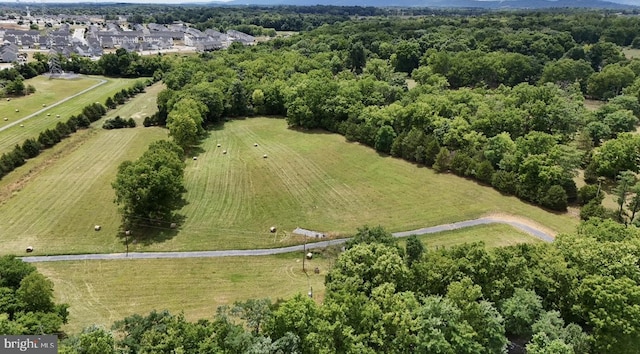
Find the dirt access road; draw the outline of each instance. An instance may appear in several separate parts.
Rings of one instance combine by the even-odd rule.
[[[201,258],[243,256],[259,256],[280,254],[327,247],[346,243],[351,238],[344,238],[287,247],[267,249],[233,250],[179,252],[144,252],[122,253],[40,256],[22,257],[23,261],[31,263],[38,262],[96,260],[137,259],[187,258]],[[393,237],[407,237],[411,235],[420,235],[437,233],[445,231],[490,224],[506,224],[547,242],[552,242],[556,236],[553,232],[524,218],[499,214],[448,224],[439,225],[415,230],[393,233]]]

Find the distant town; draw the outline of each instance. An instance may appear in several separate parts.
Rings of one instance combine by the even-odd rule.
[[[234,42],[251,45],[256,42],[256,37],[234,30],[229,30],[224,33],[209,28],[203,32],[184,23],[175,23],[167,25],[154,23],[142,24],[130,24],[123,15],[116,20],[106,20],[100,17],[71,15],[40,16],[32,15],[27,7],[27,15],[10,14],[0,17],[0,37],[2,41],[0,48],[0,63],[27,62],[28,52],[36,51],[61,54],[68,57],[75,53],[80,56],[96,59],[100,58],[104,52],[120,48],[145,54],[164,52],[192,51],[199,52],[213,51],[226,48]]]

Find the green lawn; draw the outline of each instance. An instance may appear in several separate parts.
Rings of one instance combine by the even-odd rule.
[[[70,303],[70,322],[64,329],[72,334],[94,323],[108,327],[115,321],[136,313],[145,314],[154,309],[160,310],[167,309],[175,313],[183,311],[188,319],[212,318],[218,306],[231,304],[235,301],[256,298],[268,297],[274,300],[278,298],[288,298],[298,293],[306,294],[311,286],[316,300],[320,303],[324,296],[324,277],[334,262],[334,258],[318,256],[304,262],[309,276],[302,272],[302,252],[275,256],[150,260],[92,261],[37,263],[38,270],[54,281],[56,301]],[[490,247],[537,241],[533,238],[506,225],[489,225],[440,233],[421,237],[426,247],[445,246],[482,240]],[[313,274],[314,267],[319,267],[320,274]]]
[[[130,245],[133,251],[193,250],[278,247],[301,242],[289,233],[297,226],[327,232],[333,235],[348,235],[364,224],[385,226],[389,231],[401,231],[474,218],[493,213],[524,216],[557,232],[572,232],[577,224],[577,219],[561,214],[553,214],[465,179],[449,174],[436,174],[430,169],[418,167],[402,160],[379,155],[370,148],[346,141],[342,136],[321,132],[301,132],[289,129],[282,119],[253,118],[228,122],[223,129],[213,130],[201,146],[197,161],[188,158],[185,175],[188,204],[179,212],[185,217],[177,233],[173,230],[157,229],[157,239]],[[122,252],[125,244],[117,238],[120,222],[110,183],[114,180],[117,167],[122,160],[135,158],[144,151],[149,142],[166,136],[166,129],[139,128],[111,131],[94,129],[82,144],[64,155],[22,187],[0,206],[0,213],[5,221],[0,226],[3,244],[1,253],[18,253],[31,244],[38,254],[104,252]],[[269,226],[279,227],[276,235],[269,233]],[[142,109],[140,104],[131,102],[131,110]],[[92,231],[95,224],[103,226],[100,232]],[[0,180],[0,192],[4,183]]]
[[[267,228],[273,225],[288,232],[297,226],[337,234],[348,234],[364,224],[381,225],[392,231],[403,231],[433,225],[474,218],[490,213],[505,213],[525,216],[558,232],[572,232],[578,221],[565,215],[553,214],[510,197],[503,196],[492,189],[450,174],[436,174],[430,169],[418,167],[403,160],[381,156],[370,148],[354,143],[347,143],[342,136],[320,132],[303,132],[287,129],[284,120],[260,118],[228,122],[223,129],[212,131],[210,137],[202,145],[203,150],[197,161],[189,160],[186,173],[188,205],[181,212],[187,217],[178,236],[165,243],[151,246],[155,250],[191,248],[202,249],[272,247],[287,243],[270,235]]]
[[[0,132],[0,153],[9,151],[17,144],[21,144],[28,138],[37,138],[40,132],[53,127],[60,121],[64,122],[72,115],[79,114],[86,105],[96,102],[104,103],[106,98],[123,89],[131,87],[135,80],[129,79],[116,79],[100,77],[85,77],[80,79],[70,80],[55,79],[51,80],[43,76],[27,80],[27,84],[32,84],[37,88],[35,93],[26,97],[13,98],[9,101],[0,101],[0,116],[0,128],[44,108],[43,104],[49,106],[67,97],[97,84],[103,79],[108,80],[106,83],[90,91],[84,93],[62,104],[51,108],[23,122],[24,128],[17,124]],[[15,112],[16,107],[20,112]],[[8,121],[3,120],[8,117]]]
[[[490,247],[496,247],[509,246],[522,243],[533,243],[542,242],[537,238],[505,224],[492,224],[472,227],[428,235],[421,235],[419,238],[427,248],[442,247],[448,247],[462,243],[483,242]],[[406,239],[401,239],[400,244],[404,247]]]

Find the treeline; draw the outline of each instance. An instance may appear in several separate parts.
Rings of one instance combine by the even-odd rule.
[[[61,334],[61,326],[67,323],[68,315],[68,304],[58,304],[54,303],[53,283],[37,271],[37,269],[32,265],[12,256],[1,256],[0,261],[0,335],[17,335],[45,333],[50,334]]]
[[[92,122],[95,122],[105,115],[107,111],[107,107],[97,102],[92,104],[85,106],[80,114],[71,116],[66,122],[59,121],[54,128],[47,129],[41,132],[37,139],[31,138],[27,139],[20,145],[16,144],[12,151],[4,153],[0,156],[0,179],[22,165],[29,159],[36,157],[43,151],[54,146],[64,139],[68,137],[79,129],[88,128]],[[144,92],[145,85],[141,82],[137,82],[129,89],[125,89],[115,94],[126,99],[135,96],[137,93]],[[106,101],[116,102],[111,96]],[[146,84],[153,84],[152,79]],[[126,102],[118,100],[119,104]],[[115,108],[113,105],[108,108]]]
[[[103,75],[113,77],[154,77],[157,81],[161,76],[162,72],[168,68],[168,64],[163,56],[142,56],[135,52],[129,52],[122,48],[118,48],[115,53],[106,53],[97,61],[92,61],[90,58],[82,57],[72,53],[70,57],[59,56],[60,65],[63,70],[82,74],[93,75]]]
[[[405,247],[399,247],[392,235],[379,228],[361,228],[326,276],[324,298],[321,305],[306,296],[298,295],[286,300],[254,299],[236,302],[232,307],[220,307],[213,318],[189,322],[183,316],[155,311],[146,316],[133,315],[115,323],[111,329],[91,327],[61,343],[65,353],[84,353],[88,345],[100,345],[100,352],[105,354],[123,351],[132,353],[161,352],[216,353],[221,352],[248,353],[504,353],[507,349],[521,346],[528,353],[635,353],[640,343],[640,318],[633,308],[637,306],[640,274],[634,260],[640,256],[640,236],[636,228],[627,228],[612,221],[594,219],[581,225],[575,233],[558,236],[554,243],[525,244],[489,249],[479,242],[446,248],[427,249],[415,236],[408,238]]]

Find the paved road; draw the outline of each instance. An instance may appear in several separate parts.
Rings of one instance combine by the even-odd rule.
[[[2,131],[19,124],[39,114],[44,112],[65,102],[76,97],[94,89],[102,85],[108,81],[106,80],[100,79],[100,82],[92,86],[73,95],[67,97],[57,102],[35,112],[31,114],[13,122],[1,128],[0,127],[0,131]]]
[[[199,258],[218,257],[241,256],[253,256],[272,255],[299,251],[303,251],[304,245],[297,245],[288,247],[268,249],[236,250],[204,251],[180,252],[142,252],[102,254],[40,256],[22,257],[23,261],[32,263],[37,262],[66,261],[91,260],[137,259],[185,258]],[[552,242],[555,238],[541,230],[519,222],[497,218],[486,217],[476,219],[441,225],[409,231],[393,233],[393,236],[398,238],[405,237],[412,235],[418,235],[429,234],[475,226],[497,223],[502,224],[506,224],[523,231],[546,242]],[[345,238],[311,243],[306,245],[306,249],[324,248],[329,246],[342,244],[348,241],[350,238]]]

